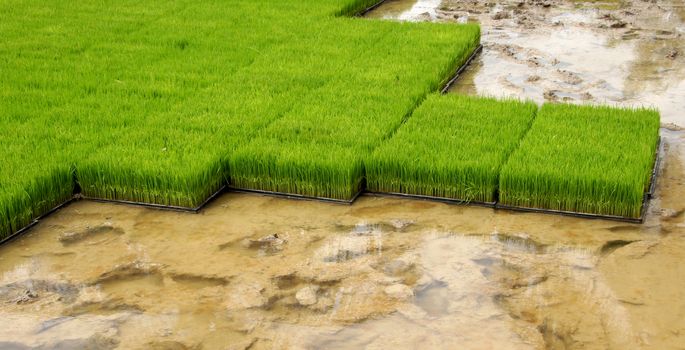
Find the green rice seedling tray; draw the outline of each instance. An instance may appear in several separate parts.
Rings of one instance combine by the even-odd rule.
[[[497,202],[492,202],[472,201],[431,196],[423,195],[408,194],[392,192],[380,192],[366,191],[363,193],[371,196],[382,197],[388,197],[403,198],[420,200],[436,202],[440,202],[449,204],[466,205],[472,205],[491,208],[495,208]]]
[[[53,213],[65,207],[75,201],[77,199],[74,197],[65,202],[56,206],[56,207],[32,220],[32,222],[10,235],[1,240],[0,241],[0,246],[11,241],[26,232],[40,221]]]
[[[661,161],[661,152],[663,144],[661,138],[659,136],[653,169],[650,178],[650,184],[647,191],[644,193],[641,210],[641,214],[639,218],[633,218],[620,216],[595,214],[578,212],[555,210],[551,209],[533,208],[513,206],[496,203],[495,205],[495,209],[502,209],[522,212],[526,212],[546,214],[552,214],[589,219],[600,219],[639,224],[644,223],[650,199],[652,198],[656,187],[657,177]]]
[[[483,45],[479,44],[473,51],[469,57],[457,70],[454,74],[447,82],[443,88],[439,91],[443,94],[446,94],[454,83],[456,82],[461,75],[468,67],[477,56],[481,51],[482,53]]]
[[[213,200],[225,191],[228,186],[224,185],[218,190],[210,196],[198,206],[193,208],[178,206],[163,205],[159,204],[141,202],[121,200],[105,199],[95,198],[84,196],[80,194],[76,194],[77,199],[81,199],[104,203],[122,204],[138,206],[153,209],[154,209],[183,212],[197,213],[204,208],[207,204]]]
[[[237,188],[228,186],[229,190],[236,192],[245,193],[249,193],[258,194],[280,198],[288,199],[301,200],[317,201],[322,202],[342,204],[351,205],[364,191],[363,189],[359,190],[351,199],[347,200],[331,198],[322,197],[304,196],[306,195],[292,194],[265,190],[249,189]]]

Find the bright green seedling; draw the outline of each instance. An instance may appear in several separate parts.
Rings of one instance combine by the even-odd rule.
[[[658,128],[658,114],[652,111],[546,105],[529,136],[498,176],[505,159],[514,151],[536,110],[530,103],[473,98],[431,96],[424,107],[414,110],[443,85],[480,43],[480,28],[474,24],[404,23],[349,18],[353,14],[373,4],[375,0],[302,0],[158,1],[152,3],[126,0],[105,4],[93,0],[32,2],[0,0],[0,156],[0,240],[67,200],[79,189],[84,196],[194,208],[227,183],[236,187],[348,200],[363,189],[365,176],[372,190],[420,194],[476,201],[491,201],[499,181],[500,198],[507,204],[630,216],[636,216],[652,163]]]
[[[238,186],[333,198],[348,198],[359,190],[364,174],[361,160],[398,127],[403,119],[430,91],[435,91],[479,43],[479,26],[421,23],[402,23],[348,18],[376,1],[362,0],[301,0],[162,1],[147,4],[128,0],[105,4],[100,1],[52,1],[37,3],[6,0],[0,2],[0,62],[0,153],[0,239],[28,224],[31,220],[70,198],[76,187],[84,196],[195,208],[232,178]]]
[[[421,26],[383,22],[346,20],[342,24],[355,26],[353,31],[361,34],[351,36],[337,35],[329,40],[337,42],[330,49],[336,51],[336,56],[355,64],[350,66],[340,62],[321,71],[327,74],[338,72],[334,75],[320,77],[327,82],[303,95],[306,102],[295,104],[279,118],[258,133],[253,140],[230,155],[229,173],[231,185],[235,187],[291,193],[309,196],[349,200],[362,189],[364,173],[361,161],[401,124],[403,119],[429,93],[437,90],[452,73],[463,64],[479,43],[479,29],[475,26],[449,26],[427,23]],[[320,59],[322,67],[332,63],[327,55],[312,54],[311,60]],[[373,52],[385,52],[380,56],[373,56]]]
[[[534,103],[514,100],[501,100],[451,95],[447,96],[431,95],[413,114],[391,139],[382,144],[366,162],[367,185],[370,191],[430,196],[469,201],[494,202],[497,188],[500,169],[528,129],[535,115],[537,107]]]
[[[636,218],[640,217],[645,192],[650,184],[650,178],[654,164],[660,123],[659,112],[649,109],[627,109],[559,104],[546,104],[541,109],[530,131],[503,169],[500,178],[500,202],[509,205]]]

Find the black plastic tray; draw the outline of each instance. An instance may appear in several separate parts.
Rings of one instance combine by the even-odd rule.
[[[229,189],[234,192],[248,193],[252,193],[281,198],[290,199],[300,200],[317,201],[331,203],[343,204],[350,205],[360,196],[363,190],[358,191],[350,200],[337,199],[324,197],[319,197],[309,196],[279,192],[263,190],[251,189],[239,188],[228,186]]]
[[[656,184],[658,176],[658,172],[660,168],[660,165],[663,147],[662,139],[663,138],[659,137],[657,145],[654,164],[650,180],[650,185],[646,194],[651,198],[653,197],[656,188]]]
[[[551,214],[567,216],[590,219],[602,219],[609,220],[632,223],[643,223],[644,221],[646,210],[646,202],[649,200],[645,197],[643,201],[641,217],[639,218],[633,218],[618,216],[594,214],[577,212],[546,209],[511,206],[497,203],[494,209],[502,209],[521,212],[526,212],[544,214]]]
[[[554,214],[581,218],[602,219],[632,223],[644,223],[650,200],[653,196],[655,191],[661,159],[662,139],[659,137],[655,154],[655,158],[652,171],[650,178],[650,184],[647,191],[644,193],[643,198],[640,218],[634,218],[611,215],[606,215],[557,210],[547,209],[512,206],[497,203],[495,206],[496,209],[503,209],[515,211],[548,214]]]
[[[442,94],[446,94],[454,83],[467,68],[482,50],[484,45],[480,44],[474,50],[469,57],[457,70],[454,74],[447,82],[440,91]]]
[[[632,223],[643,223],[645,219],[649,204],[649,201],[653,196],[656,186],[661,159],[662,141],[659,136],[653,169],[650,178],[650,185],[644,194],[643,198],[640,218],[634,218],[611,215],[607,215],[577,212],[548,209],[523,207],[500,204],[496,195],[496,202],[487,202],[469,201],[445,198],[429,196],[398,193],[392,193],[367,191],[364,193],[376,196],[382,196],[406,198],[433,201],[447,203],[451,204],[472,205],[515,211],[545,214],[551,214],[591,219],[602,219]]]
[[[452,204],[465,205],[472,205],[486,207],[491,208],[495,208],[497,202],[489,202],[473,201],[439,197],[424,195],[408,194],[392,192],[385,192],[365,191],[364,194],[367,195],[379,197],[387,197],[404,198],[437,202]]]
[[[227,186],[228,185],[224,185],[204,201],[198,206],[193,208],[188,207],[165,205],[141,202],[123,200],[105,199],[89,197],[78,194],[74,195],[77,199],[81,199],[88,200],[96,202],[118,204],[123,204],[143,207],[153,209],[172,211],[184,212],[197,213],[205,206],[214,199],[226,190]]]
[[[369,12],[375,9],[384,3],[387,0],[381,0],[379,1],[367,8],[358,12],[354,16],[358,17],[362,17],[366,15]]]

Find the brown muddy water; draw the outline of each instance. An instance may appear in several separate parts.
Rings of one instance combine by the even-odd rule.
[[[19,239],[0,247],[0,349],[56,348],[61,349],[305,349],[309,348],[580,349],[685,349],[685,132],[663,129],[664,155],[655,198],[643,225],[494,210],[414,200],[362,197],[352,206],[280,199],[248,194],[226,193],[197,215],[83,201],[72,204],[47,218]],[[514,38],[506,45],[540,45],[539,57],[559,60],[582,76],[581,91],[599,97],[600,93],[582,87],[591,78],[613,82],[621,80],[624,69],[637,73],[613,90],[625,95],[629,79],[641,93],[685,96],[668,89],[683,85],[680,51],[669,68],[660,65],[661,49],[636,49],[643,33],[606,47],[643,56],[639,69],[619,56],[593,60],[589,73],[578,73],[586,65],[574,61],[584,45],[605,46],[594,37],[574,37],[568,54],[554,44],[534,43]],[[457,88],[479,93],[496,93],[507,70],[492,62],[509,62],[491,34],[484,35],[485,53]],[[390,2],[372,15],[391,18],[471,21],[458,14],[457,2]],[[524,79],[518,83],[532,92],[535,86],[557,86],[557,78],[540,75],[540,79]],[[654,100],[669,120],[682,121],[666,98]],[[512,60],[511,76],[525,72],[531,66]],[[594,36],[623,28],[589,28]],[[554,11],[540,2],[539,11]],[[576,7],[572,7],[567,18],[575,18]],[[610,3],[595,8],[625,5]],[[526,21],[511,28],[525,28]],[[524,1],[524,8],[535,5]]]

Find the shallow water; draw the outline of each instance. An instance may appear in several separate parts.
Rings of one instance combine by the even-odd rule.
[[[654,106],[660,109],[664,126],[674,129],[685,128],[685,37],[685,2],[672,0],[638,1],[594,1],[590,2],[557,0],[480,2],[468,0],[422,1],[389,1],[369,15],[379,18],[406,20],[430,20],[448,22],[476,21],[481,24],[484,50],[452,88],[450,92],[483,95],[525,97],[540,103],[546,101],[565,101],[577,103],[605,103],[626,106]]]
[[[390,19],[395,20],[412,21],[437,20],[437,9],[441,4],[442,0],[388,0],[378,8],[366,14],[365,17],[371,18]]]
[[[664,130],[664,158],[656,193],[644,225],[513,212],[412,200],[362,197],[352,206],[280,199],[249,194],[227,193],[196,215],[85,201],[73,203],[44,220],[25,235],[0,248],[0,348],[182,349],[361,348],[566,349],[683,349],[685,337],[685,132]],[[595,31],[560,31],[548,34],[571,47],[577,41],[593,41],[594,49],[626,53],[587,68],[577,62],[592,59],[586,51],[549,48],[550,57],[568,57],[570,70],[588,69],[588,76],[607,74],[613,61],[632,65],[632,45],[620,42],[611,45],[597,39]],[[628,84],[620,75],[608,77],[607,83],[624,92]],[[483,88],[484,69],[471,70],[474,87]],[[669,86],[669,74],[660,74],[652,84]],[[486,51],[480,62],[492,59],[494,65],[499,54]],[[545,92],[534,85],[521,82],[534,95]],[[407,2],[397,12],[412,11],[414,2]],[[518,41],[542,51],[544,44]],[[444,4],[434,8],[438,17]]]

